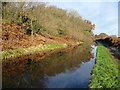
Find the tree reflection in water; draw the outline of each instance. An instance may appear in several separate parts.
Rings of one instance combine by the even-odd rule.
[[[39,60],[33,60],[33,58],[30,58],[26,60],[24,60],[23,56],[20,61],[27,61],[25,62],[15,66],[14,64],[12,67],[12,64],[7,66],[3,65],[3,88],[10,87],[18,87],[23,88],[27,87],[32,88],[38,88],[51,87],[53,86],[56,87],[58,86],[60,87],[60,83],[59,83],[55,80],[55,84],[51,81],[49,80],[53,80],[52,78],[57,79],[57,78],[62,80],[62,84],[66,78],[67,84],[68,85],[70,85],[71,84],[75,86],[72,87],[78,87],[81,85],[78,86],[74,85],[76,83],[74,83],[75,79],[79,84],[81,83],[78,81],[80,77],[79,75],[83,75],[83,77],[85,73],[83,74],[80,72],[85,72],[87,73],[87,69],[86,71],[83,70],[86,68],[82,68],[85,67],[87,67],[86,65],[91,65],[91,69],[93,65],[92,64],[85,64],[84,66],[83,65],[85,62],[90,63],[89,60],[91,60],[93,56],[92,53],[96,53],[96,51],[95,51],[91,53],[91,45],[89,45],[85,44],[77,47],[71,50],[64,52],[60,52],[54,53],[49,56],[44,58],[45,59],[40,60],[37,58]],[[67,74],[69,78],[64,77],[66,76]],[[71,87],[69,86],[64,86],[67,87]],[[32,57],[36,57],[35,55]],[[53,83],[54,85],[50,85]],[[71,81],[70,82],[70,83],[67,82]],[[93,61],[91,62],[93,63]],[[55,85],[56,82],[56,83],[56,86]],[[64,87],[63,85],[62,87]],[[74,72],[76,73],[73,73]],[[82,88],[82,85],[81,86]]]

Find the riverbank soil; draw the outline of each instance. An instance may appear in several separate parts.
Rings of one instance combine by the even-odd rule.
[[[45,44],[52,44],[50,43],[55,44],[63,44],[67,43],[65,44],[69,45],[76,43],[72,40],[66,39],[64,36],[63,38],[59,37],[52,36],[48,35],[44,36],[35,34],[37,35],[34,36],[26,35],[24,31],[25,30],[22,30],[21,26],[19,26],[15,24],[2,24],[2,51],[5,50],[11,49],[22,48],[27,48],[31,46],[36,46],[40,44],[44,45]]]

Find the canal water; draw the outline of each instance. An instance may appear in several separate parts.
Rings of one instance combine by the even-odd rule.
[[[94,45],[90,46],[90,45],[82,45],[67,51],[54,53],[49,56],[48,56],[43,59],[39,60],[39,57],[37,58],[38,60],[32,60],[35,58],[29,58],[29,60],[26,60],[27,62],[17,65],[3,65],[3,74],[2,79],[3,77],[2,84],[3,88],[87,88],[88,86],[89,80],[91,75],[91,71],[94,65],[96,56],[96,48],[98,48]],[[24,62],[24,60],[22,57],[21,60],[22,58]],[[36,57],[35,55],[34,57]]]

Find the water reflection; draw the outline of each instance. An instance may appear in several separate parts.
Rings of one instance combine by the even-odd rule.
[[[54,76],[48,77],[48,82],[47,80],[46,86],[50,88],[66,88],[64,87],[69,88],[86,88],[88,84],[90,73],[94,63],[94,61],[92,58],[89,62],[83,63],[77,68],[73,71],[67,71],[63,73],[58,74]]]
[[[55,53],[41,60],[31,60],[31,58],[30,58],[24,63],[19,65],[21,66],[17,67],[19,66],[13,67],[11,65],[5,66],[3,68],[3,88],[8,87],[20,87],[41,88],[47,87],[58,88],[74,88],[87,87],[87,86],[89,79],[91,70],[94,64],[95,55],[96,51],[96,47],[95,46],[91,46],[94,48],[91,52],[91,48],[90,45],[83,45],[66,52],[61,52]],[[94,55],[93,59],[92,57],[92,52]],[[14,68],[15,69],[10,69],[10,68]]]

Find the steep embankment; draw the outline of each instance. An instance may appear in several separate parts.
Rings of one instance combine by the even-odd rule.
[[[22,26],[19,26],[15,24],[2,24],[2,46],[3,44],[2,50],[6,50],[20,48],[27,48],[31,46],[36,46],[40,44],[44,45],[45,44],[52,44],[50,43],[55,44],[65,44],[65,43],[69,45],[71,43],[72,45],[72,43],[74,44],[72,41],[64,39],[65,38],[61,38],[48,35],[50,36],[43,36],[39,35],[33,36],[26,35],[24,31],[21,27]]]
[[[67,11],[53,6],[49,6],[44,3],[37,3],[39,4],[33,3],[27,3],[27,5],[26,7],[26,3],[6,3],[6,2],[2,4],[3,6],[2,10],[3,18],[3,22],[6,23],[14,23],[20,26],[21,26],[24,31],[24,33],[28,35],[35,36],[36,34],[42,36],[49,36],[47,35],[63,38],[65,38],[65,40],[72,40],[73,42],[82,41],[86,42],[88,43],[93,41],[93,37],[92,29],[96,28],[95,27],[95,26],[92,22],[88,20],[84,20],[76,11]],[[32,6],[35,5],[34,7]]]
[[[72,42],[68,42],[68,41],[62,38],[52,37],[53,36],[46,37],[38,35],[40,36],[32,36],[26,35],[20,26],[14,24],[6,25],[8,24],[3,24],[2,27],[3,30],[2,35],[2,42],[3,40],[2,44],[3,46],[1,54],[2,54],[2,58],[4,59],[13,58],[28,54],[32,54],[34,53],[46,51],[53,50],[57,48],[64,48],[71,43],[72,45]]]
[[[23,49],[27,50],[32,47],[32,49],[31,49],[32,51],[34,46],[35,50],[38,46],[40,48],[36,50],[42,49],[38,45],[45,46],[45,48],[48,44],[54,46],[53,44],[55,44],[55,48],[61,46],[66,47],[66,45],[68,46],[72,46],[80,44],[82,42],[87,43],[91,43],[93,42],[93,38],[92,29],[96,28],[95,27],[95,26],[91,21],[87,20],[83,20],[81,16],[75,11],[67,11],[53,6],[49,6],[44,3],[37,3],[39,4],[33,3],[24,3],[3,2],[2,5],[3,6],[2,11],[2,35],[2,41],[3,39],[2,48],[2,53],[3,53],[5,57],[10,54],[10,56],[8,57],[14,56],[13,53],[16,53],[20,50],[24,52],[24,50]],[[22,54],[22,52],[19,53]]]

